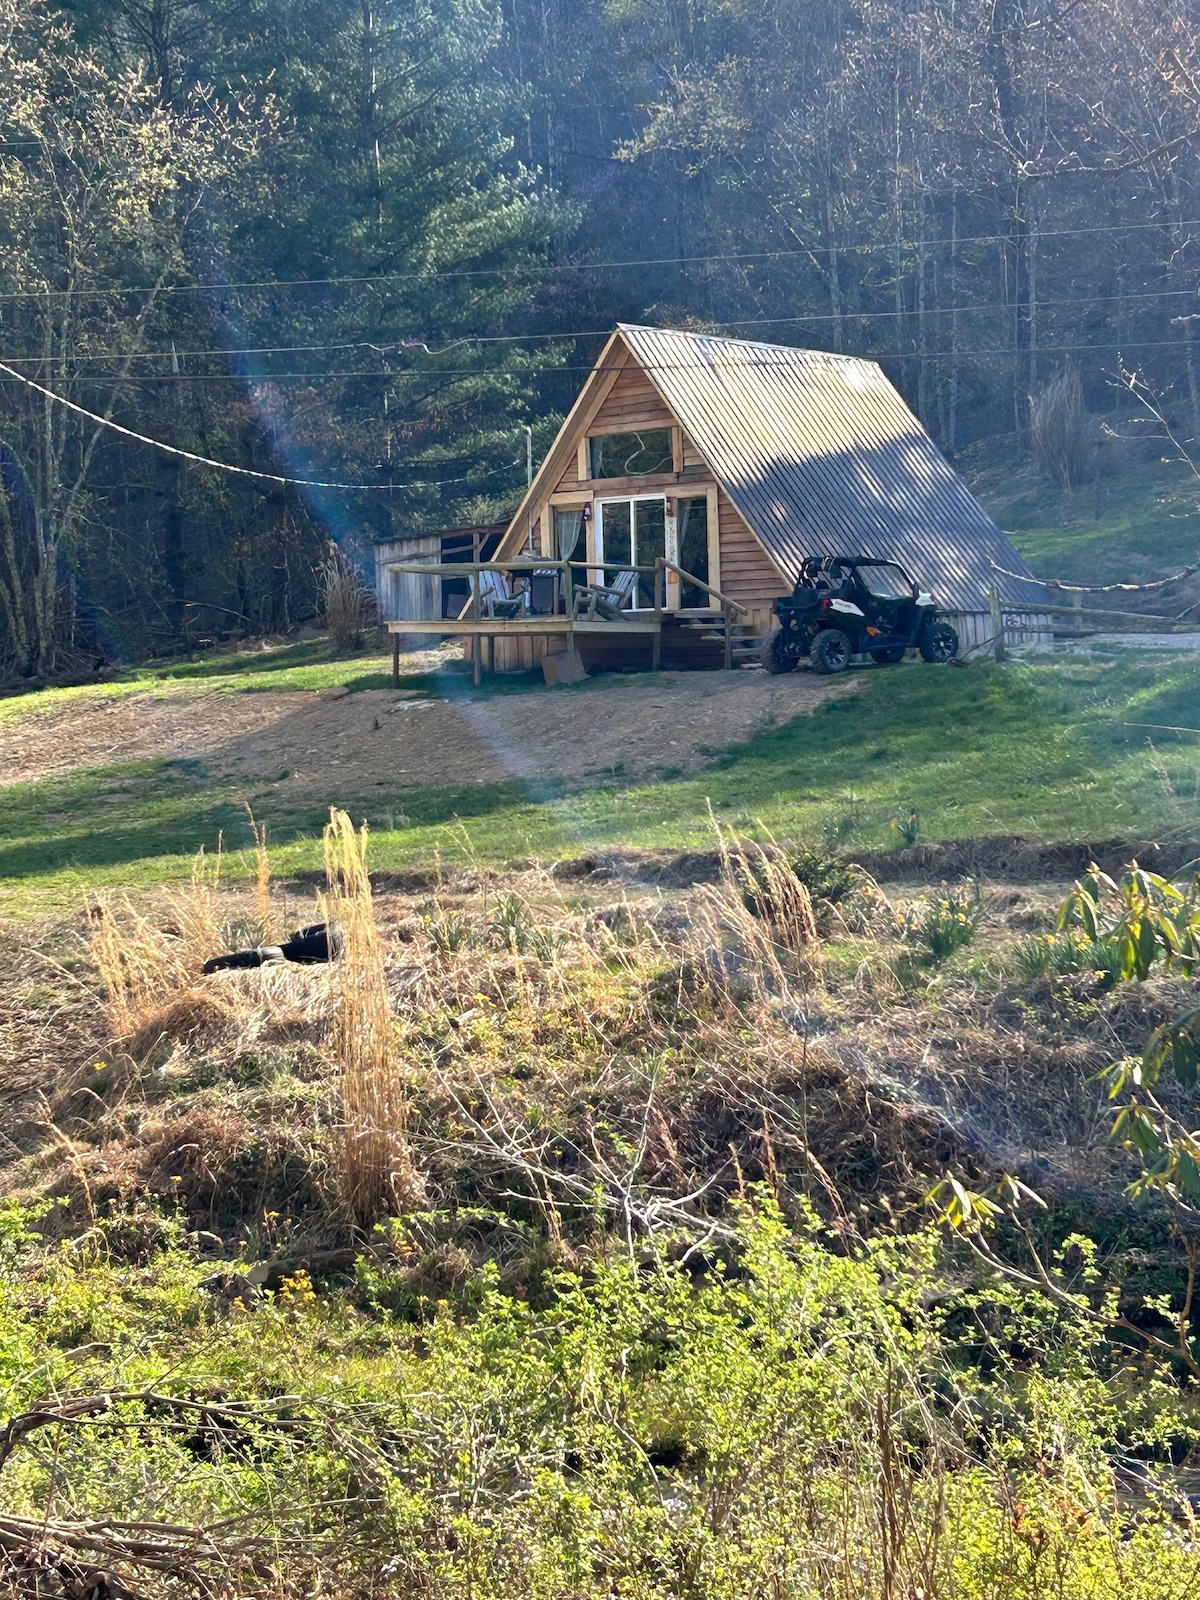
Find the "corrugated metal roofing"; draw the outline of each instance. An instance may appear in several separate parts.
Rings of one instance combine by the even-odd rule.
[[[988,590],[995,584],[1004,600],[1025,605],[1046,605],[1046,592],[1035,582],[996,575],[988,559],[1017,574],[1029,571],[1000,529],[977,502],[876,363],[840,355],[622,323],[619,331],[744,517],[789,580],[794,581],[805,556],[862,554],[899,560],[948,611],[986,611]]]

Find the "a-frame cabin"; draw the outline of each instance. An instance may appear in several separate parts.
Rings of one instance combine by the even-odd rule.
[[[621,620],[568,628],[561,599],[527,606],[510,624],[477,622],[463,630],[481,637],[496,671],[529,669],[544,655],[574,646],[585,666],[719,666],[730,663],[729,624],[736,618],[733,657],[750,655],[754,640],[770,630],[773,600],[791,591],[805,557],[861,554],[900,561],[950,616],[966,647],[990,634],[989,591],[996,588],[1003,603],[1028,610],[1046,604],[1045,595],[994,521],[985,513],[876,363],[841,355],[621,324],[609,340],[496,550],[495,559],[574,563],[575,582],[596,581],[622,564],[644,569]]]

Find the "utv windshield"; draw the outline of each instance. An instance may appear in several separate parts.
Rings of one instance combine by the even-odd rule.
[[[857,566],[856,574],[869,593],[878,598],[911,598],[913,592],[911,582],[901,568],[885,564]]]

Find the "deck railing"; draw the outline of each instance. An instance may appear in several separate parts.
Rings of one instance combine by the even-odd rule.
[[[492,572],[506,575],[555,576],[555,587],[548,615],[573,617],[577,591],[611,582],[613,574],[630,572],[652,579],[652,606],[634,608],[641,617],[661,618],[677,614],[666,606],[667,574],[674,574],[683,588],[699,589],[714,603],[705,609],[719,611],[723,630],[724,666],[732,667],[732,631],[737,619],[749,615],[747,608],[706,581],[665,557],[658,557],[652,564],[637,564],[606,560],[568,560],[531,555],[490,561],[389,561],[384,564],[385,571],[467,580],[469,592],[458,615],[460,620],[483,621],[482,574]],[[656,633],[653,650],[654,666],[659,664],[659,639]],[[431,618],[412,618],[412,622],[443,620]],[[502,631],[505,618],[497,618],[498,628]]]

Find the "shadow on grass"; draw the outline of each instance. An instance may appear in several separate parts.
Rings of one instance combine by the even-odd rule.
[[[88,771],[0,789],[0,879],[13,880],[74,869],[113,867],[153,858],[191,856],[201,849],[239,851],[253,848],[253,837],[241,787],[213,789],[200,762],[152,761]],[[406,828],[448,826],[542,804],[562,794],[558,784],[513,782],[448,787],[432,787],[348,802],[356,818],[365,808],[376,821],[391,809],[404,814]],[[338,795],[300,805],[275,806],[267,795],[252,798],[256,818],[267,825],[272,844],[280,846],[317,840]]]
[[[335,664],[340,660],[359,662],[365,658],[362,654],[337,657],[322,640],[297,642],[262,651],[216,655],[195,661],[180,661],[152,669],[155,677],[170,680],[187,680],[217,677],[240,677],[282,672],[290,669]]]

